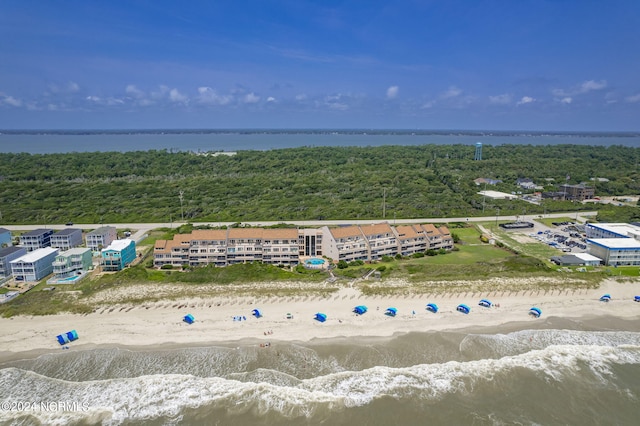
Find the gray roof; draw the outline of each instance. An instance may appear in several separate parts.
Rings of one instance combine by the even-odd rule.
[[[4,248],[0,249],[0,258],[4,257],[16,252],[20,251],[24,251],[25,255],[27,250],[23,247],[17,246],[11,246]]]
[[[24,233],[23,236],[36,236],[44,234],[53,232],[53,230],[40,228],[41,229],[37,229]]]
[[[102,226],[88,233],[87,235],[101,235],[109,231],[110,230],[115,229],[115,227],[111,226]]]
[[[55,233],[55,235],[69,235],[77,233],[79,230],[81,233],[81,229],[75,228],[66,228]]]
[[[5,228],[1,228],[0,226],[0,234],[3,234],[9,232],[10,234],[10,230],[9,230]]]

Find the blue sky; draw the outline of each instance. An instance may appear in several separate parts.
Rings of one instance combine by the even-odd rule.
[[[616,0],[388,1],[288,1],[63,1],[0,1],[0,129],[221,128],[361,128],[634,131],[640,129],[640,2]]]

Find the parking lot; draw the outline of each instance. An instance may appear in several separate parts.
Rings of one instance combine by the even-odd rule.
[[[528,234],[528,236],[557,249],[563,252],[585,252],[587,248],[586,243],[584,229],[584,225],[579,224],[572,222],[555,222],[553,229],[537,223],[534,232]]]

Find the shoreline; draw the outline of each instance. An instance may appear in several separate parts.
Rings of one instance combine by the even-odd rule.
[[[542,328],[551,321],[562,320],[584,321],[594,327],[597,322],[610,323],[619,320],[640,320],[640,303],[634,302],[634,296],[640,294],[640,280],[621,282],[606,279],[598,289],[582,289],[541,295],[526,291],[499,296],[494,294],[490,299],[496,306],[489,308],[478,307],[478,301],[487,295],[463,293],[459,294],[364,297],[357,289],[343,288],[329,298],[313,298],[309,300],[269,299],[257,304],[254,297],[238,297],[218,306],[214,298],[192,298],[180,301],[149,303],[127,309],[103,309],[90,314],[60,314],[48,316],[0,318],[0,364],[25,359],[32,359],[44,354],[65,352],[56,340],[56,335],[76,329],[80,339],[66,345],[72,351],[113,348],[129,350],[159,350],[211,346],[237,347],[270,343],[292,343],[313,344],[334,341],[360,341],[368,339],[387,339],[413,332],[459,332],[493,334],[530,328]],[[542,317],[536,320],[528,315],[529,308],[535,305],[542,310]],[[351,312],[355,305],[368,305],[368,312],[359,316]],[[468,316],[455,310],[458,303],[464,303],[472,308]],[[425,311],[425,304],[431,302],[437,303],[440,309],[436,314]],[[312,319],[317,311],[328,315],[327,322],[320,323]],[[384,316],[385,309],[392,306],[398,309],[397,317]],[[196,318],[190,326],[181,320],[189,312]],[[257,308],[263,312],[263,318],[253,318],[250,311]],[[599,302],[600,295],[610,293],[613,299],[609,302]],[[246,320],[234,321],[233,316],[244,316]],[[293,319],[286,319],[287,313],[293,313]]]

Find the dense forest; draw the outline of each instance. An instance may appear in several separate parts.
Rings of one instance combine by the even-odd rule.
[[[595,186],[596,196],[640,195],[640,148],[569,145],[515,145],[483,146],[483,160],[473,161],[474,147],[467,145],[424,145],[419,146],[347,147],[307,147],[262,151],[241,151],[232,156],[165,151],[47,154],[0,154],[0,224],[65,223],[167,222],[171,220],[216,221],[347,219],[445,217],[518,214],[601,209],[602,215],[612,220],[640,220],[639,207],[625,208],[546,200],[539,205],[519,200],[512,201],[483,199],[474,178],[499,178],[502,183],[486,188],[506,192],[523,191],[515,185],[516,178],[529,178],[548,191],[556,191],[559,184],[584,182]]]

